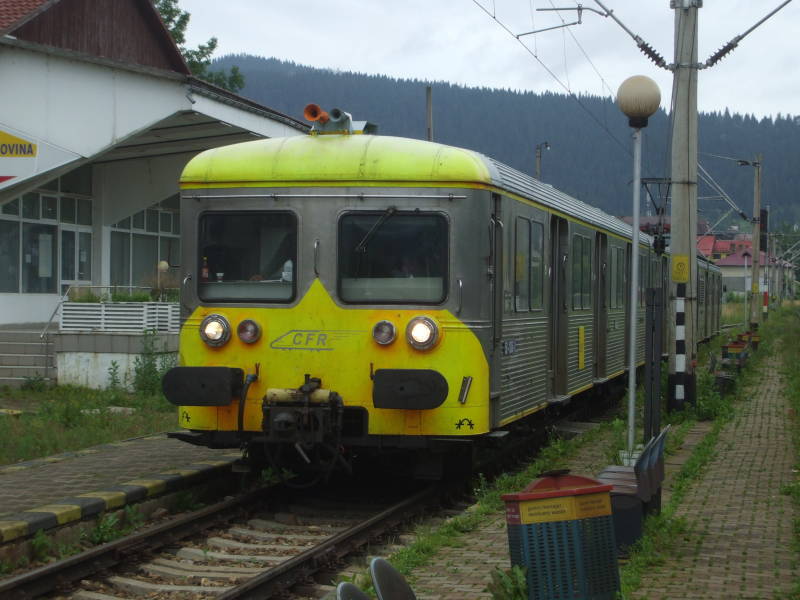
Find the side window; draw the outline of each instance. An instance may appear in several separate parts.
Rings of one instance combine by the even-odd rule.
[[[617,286],[617,272],[616,268],[617,260],[617,255],[616,248],[612,247],[610,249],[607,282],[607,300],[609,308],[612,309],[617,308],[616,288]]]
[[[530,258],[531,236],[531,224],[529,220],[518,216],[516,220],[515,251],[515,281],[514,290],[516,311],[528,311],[530,308],[530,293],[531,289],[530,280]]]
[[[572,277],[572,303],[573,309],[591,309],[591,243],[589,239],[581,235],[576,234],[573,236],[572,253],[573,257],[572,266],[573,270]]]
[[[540,310],[543,306],[543,255],[544,243],[543,224],[536,222],[532,222],[531,249],[531,308]]]
[[[581,287],[582,277],[581,273],[582,261],[582,243],[583,239],[580,235],[574,234],[572,240],[572,247],[571,251],[572,259],[571,263],[572,269],[572,276],[571,280],[572,288],[572,309],[581,309]]]
[[[638,299],[638,304],[641,308],[644,304],[645,294],[645,290],[647,286],[647,275],[648,273],[646,256],[643,256],[640,252],[639,265]]]
[[[582,261],[582,309],[591,309],[591,284],[592,268],[591,245],[591,240],[585,237],[581,239],[583,244]]]
[[[625,308],[625,250],[622,248],[616,248],[617,256],[617,286],[616,290],[617,302],[617,308]]]

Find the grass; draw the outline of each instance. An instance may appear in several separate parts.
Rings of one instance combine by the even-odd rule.
[[[781,372],[786,384],[786,396],[790,404],[789,421],[795,457],[794,480],[782,486],[781,493],[789,496],[794,507],[793,536],[792,544],[796,562],[800,557],[800,479],[797,474],[800,470],[800,370],[796,367],[800,359],[800,347],[796,342],[800,334],[800,309],[793,307],[786,309],[780,313],[774,327],[780,332],[783,361]],[[796,581],[790,593],[784,597],[800,599],[800,581]]]
[[[673,480],[670,501],[663,508],[661,514],[648,517],[645,522],[644,535],[632,550],[629,560],[620,570],[622,596],[626,597],[639,588],[643,578],[655,567],[663,563],[677,552],[677,546],[689,534],[687,521],[676,514],[690,487],[703,473],[706,467],[716,456],[715,450],[722,430],[735,416],[737,403],[743,399],[741,392],[756,383],[759,365],[762,361],[774,359],[776,340],[780,332],[796,339],[800,332],[800,316],[795,317],[797,328],[792,334],[783,323],[788,311],[775,312],[762,329],[762,339],[758,352],[754,354],[737,379],[737,393],[731,397],[721,397],[714,388],[712,375],[705,369],[698,369],[697,408],[686,411],[681,417],[678,428],[684,433],[699,419],[712,421],[711,429],[693,451],[691,455]],[[717,352],[724,340],[719,339],[704,351],[704,357]],[[796,537],[800,548],[800,521],[795,521]],[[798,401],[800,404],[800,374],[798,374]],[[795,364],[800,357],[798,348],[796,359],[788,364]],[[796,501],[800,502],[800,490]]]
[[[175,427],[175,409],[160,395],[130,394],[119,389],[96,390],[74,386],[56,386],[24,390],[3,389],[0,393],[4,404],[28,410],[17,417],[0,417],[0,439],[7,442],[0,444],[0,464],[7,464],[85,448],[91,446],[166,430]],[[110,406],[121,406],[135,409],[132,414],[112,414]]]
[[[465,536],[475,531],[489,520],[501,516],[504,509],[503,494],[519,491],[525,487],[542,472],[566,467],[569,460],[586,444],[597,443],[608,438],[612,424],[604,423],[579,437],[568,440],[554,438],[540,453],[536,460],[518,471],[503,474],[490,483],[479,474],[474,490],[477,501],[468,511],[447,520],[439,527],[419,526],[415,532],[415,541],[397,552],[391,558],[392,565],[407,577],[414,569],[425,566],[437,552],[444,547],[456,547],[462,544]],[[369,576],[365,574],[356,576],[354,582],[366,591],[371,592],[371,582]]]
[[[720,320],[722,325],[745,325],[745,315],[744,300],[740,297],[729,295],[725,300],[721,306],[721,311]],[[749,322],[749,316],[747,320]]]

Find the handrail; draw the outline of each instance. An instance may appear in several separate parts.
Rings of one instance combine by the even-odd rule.
[[[73,285],[69,285],[64,294],[60,298],[49,319],[44,328],[40,334],[40,340],[44,340],[47,333],[52,322],[59,310],[63,304],[69,297],[69,293]]]

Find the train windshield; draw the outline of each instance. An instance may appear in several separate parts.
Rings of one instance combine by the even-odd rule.
[[[282,212],[219,212],[203,214],[199,222],[198,263],[197,272],[199,297],[205,301],[248,301],[287,302],[293,300],[295,293],[294,266],[297,262],[297,223],[293,214]]]
[[[390,208],[383,212],[364,212],[346,214],[340,221],[338,248],[339,272],[339,294],[342,301],[354,303],[412,303],[437,304],[445,301],[447,286],[448,242],[448,224],[444,215],[425,213],[402,213]]]

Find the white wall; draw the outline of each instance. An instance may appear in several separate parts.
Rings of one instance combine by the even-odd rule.
[[[43,323],[47,321],[60,300],[60,296],[56,294],[22,294],[0,293],[0,324]],[[56,317],[53,329],[57,329],[58,320]]]

